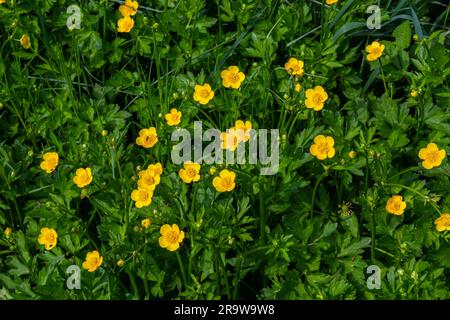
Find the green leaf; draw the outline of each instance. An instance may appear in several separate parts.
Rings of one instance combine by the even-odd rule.
[[[405,49],[409,47],[411,42],[411,31],[410,22],[408,21],[404,21],[404,22],[394,29],[393,34],[396,40],[395,42],[398,48]]]

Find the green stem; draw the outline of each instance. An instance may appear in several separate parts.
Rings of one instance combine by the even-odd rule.
[[[180,252],[176,252],[176,254],[180,269],[182,276],[183,283],[185,290],[187,287],[187,280],[183,264],[181,257],[179,253]]]
[[[378,59],[378,63],[379,61],[382,77],[383,83],[386,95],[388,95],[388,91],[385,79],[385,77],[382,65],[381,60]]]
[[[324,171],[319,177],[314,187],[311,200],[311,208],[310,217],[312,220],[314,208],[314,204],[317,190],[320,183],[324,177],[328,175],[327,171]]]
[[[238,258],[236,275],[235,280],[233,292],[232,299],[235,300],[236,300],[238,296],[238,292],[240,280],[241,267],[243,262],[244,257],[239,257],[241,258]]]
[[[144,277],[143,281],[144,285],[144,289],[146,294],[144,300],[149,300],[150,296],[148,284],[147,273],[147,248],[148,246],[147,237],[145,237],[144,256],[144,262],[143,266],[144,270]]]
[[[132,288],[133,288],[134,296],[137,300],[141,300],[140,299],[139,291],[137,286],[135,277],[134,272],[128,272],[129,277]]]

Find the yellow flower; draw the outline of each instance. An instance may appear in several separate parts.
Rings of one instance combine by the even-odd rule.
[[[150,164],[147,168],[147,170],[149,170],[153,171],[156,175],[161,176],[163,172],[163,168],[161,164],[161,163],[157,162],[159,163],[154,164]]]
[[[422,164],[425,169],[431,169],[434,167],[439,167],[446,156],[446,153],[444,149],[439,150],[438,146],[434,143],[429,143],[426,148],[424,148],[420,149],[419,154],[418,153],[419,158],[423,160]]]
[[[207,82],[206,84],[202,85],[195,85],[194,90],[193,99],[201,104],[205,105],[206,104],[214,97],[214,92],[211,87]]]
[[[223,169],[219,174],[219,176],[214,177],[213,181],[213,185],[218,192],[227,192],[231,191],[235,188],[235,184],[236,174],[233,172],[226,169]]]
[[[300,92],[302,87],[300,83],[296,83],[294,89],[296,92]]]
[[[222,71],[221,73],[222,83],[225,88],[229,88],[238,89],[241,85],[245,78],[245,74],[242,72],[240,72],[238,67],[236,66],[231,66],[227,69]]]
[[[390,213],[396,215],[402,215],[406,207],[406,202],[404,202],[402,196],[398,195],[394,195],[387,201],[386,206],[386,210]]]
[[[337,3],[339,1],[337,0],[326,0],[326,4],[330,5],[333,4]]]
[[[334,143],[334,139],[330,136],[319,135],[314,138],[314,143],[310,148],[310,153],[315,156],[320,160],[324,160],[328,157],[329,158],[333,158],[335,154]]]
[[[312,108],[316,111],[319,111],[323,109],[325,101],[329,98],[326,92],[322,86],[317,86],[313,89],[309,89],[305,91],[306,99],[305,104],[307,108]]]
[[[231,151],[235,151],[240,141],[236,131],[234,128],[230,128],[232,129],[227,130],[227,132],[222,132],[220,136],[221,142],[221,148],[223,149],[227,149]]]
[[[30,37],[26,34],[24,34],[20,39],[20,44],[24,47],[22,48],[29,49],[31,46]]]
[[[150,129],[141,129],[139,132],[139,136],[136,140],[136,144],[145,148],[150,148],[154,146],[158,141],[158,137],[157,135],[156,128],[152,127],[148,128]]]
[[[73,177],[73,181],[79,188],[83,188],[91,183],[93,179],[93,176],[90,168],[89,167],[85,169],[84,168],[80,168],[76,170],[76,176]]]
[[[138,3],[137,1],[129,0],[125,0],[125,4],[124,5],[120,5],[119,10],[122,15],[122,16],[126,17],[127,16],[134,16],[137,12],[138,7]]]
[[[133,190],[131,194],[131,199],[134,201],[137,208],[142,208],[142,207],[150,205],[152,201],[153,192],[147,189],[143,189],[139,188],[134,190]]]
[[[295,58],[290,58],[285,64],[285,68],[287,72],[291,75],[296,76],[298,77],[303,75],[304,73],[304,62]]]
[[[117,264],[119,267],[123,267],[125,265],[125,261],[123,259],[119,259],[117,262]]]
[[[7,227],[4,232],[4,233],[7,239],[8,238],[9,238],[12,232],[12,229],[9,227]]]
[[[143,170],[138,173],[139,177],[139,179],[137,183],[139,189],[146,189],[150,191],[153,191],[160,182],[160,176],[150,169],[146,169],[148,170]]]
[[[59,157],[58,153],[54,152],[48,152],[43,155],[43,160],[40,165],[41,169],[45,171],[47,172],[45,173],[50,173],[54,171],[58,165],[59,161]]]
[[[193,163],[189,161],[188,161],[183,164],[183,168],[179,170],[179,176],[184,182],[188,184],[192,182],[196,182],[200,180],[200,176],[199,172],[200,172],[201,165],[197,163]]]
[[[117,31],[123,33],[127,33],[131,31],[133,29],[134,25],[134,21],[130,16],[126,16],[124,17],[119,19],[117,23],[118,29],[117,27]]]
[[[238,143],[242,141],[247,142],[250,138],[250,132],[252,128],[252,123],[249,121],[245,121],[245,123],[241,120],[237,120],[235,123],[235,127],[233,128],[238,139]]]
[[[353,150],[351,150],[348,154],[348,156],[352,159],[356,157],[357,155],[357,153]]]
[[[145,218],[147,219],[143,219],[141,222],[141,226],[145,228],[146,229],[148,229],[151,225],[152,222],[150,218]]]
[[[95,251],[89,252],[87,253],[86,258],[82,265],[83,269],[89,270],[87,271],[89,272],[93,272],[98,269],[103,262],[103,257],[101,257],[98,251],[94,250]]]
[[[171,226],[168,224],[164,224],[166,225],[161,226],[160,231],[161,236],[159,239],[159,244],[161,248],[164,248],[170,251],[174,251],[178,249],[179,247],[179,243],[181,243],[184,239],[185,235],[183,231],[179,229],[178,225],[174,224]]]
[[[216,166],[215,168],[214,166],[209,169],[209,174],[211,175],[215,175],[217,171]]]
[[[434,222],[434,223],[436,226],[436,230],[439,232],[445,231],[449,231],[450,229],[450,213],[442,213],[439,218],[437,218]]]
[[[108,135],[108,131],[106,130],[102,130],[101,133],[102,136],[104,137]]]
[[[412,90],[410,94],[412,98],[413,96],[413,98],[417,97],[418,93],[418,91],[416,90]]]
[[[2,4],[6,2],[6,0],[0,0],[0,4]]]
[[[58,237],[57,233],[54,229],[45,227],[40,230],[40,234],[38,238],[38,240],[39,244],[44,245],[46,250],[50,250],[54,248],[56,246]]]
[[[181,121],[182,113],[176,109],[174,108],[172,108],[169,113],[165,115],[165,118],[169,126],[173,126],[178,125]]]
[[[381,57],[384,50],[385,46],[376,41],[374,41],[374,42],[366,47],[366,52],[368,53],[367,58],[368,61],[372,61],[376,60]]]

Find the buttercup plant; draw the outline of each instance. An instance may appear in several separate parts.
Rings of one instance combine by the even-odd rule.
[[[0,207],[0,299],[113,300],[249,300],[450,299],[448,241],[450,235],[449,96],[448,5],[442,1],[320,1],[230,0],[143,1],[126,0],[69,2],[65,1],[0,0]]]

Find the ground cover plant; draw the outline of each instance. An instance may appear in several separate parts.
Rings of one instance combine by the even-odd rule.
[[[146,0],[138,1],[0,0],[0,299],[449,299],[450,273],[450,174],[449,7],[447,1],[399,0],[368,1],[356,0]],[[177,142],[170,138],[177,129],[186,129],[194,135],[195,121],[204,129],[220,129],[220,147],[234,153],[239,146],[251,147],[251,129],[277,129],[278,136],[271,139],[280,151],[276,174],[260,174],[267,163],[200,163],[199,159],[179,164],[171,160]],[[379,287],[369,285],[367,269],[379,268]]]

